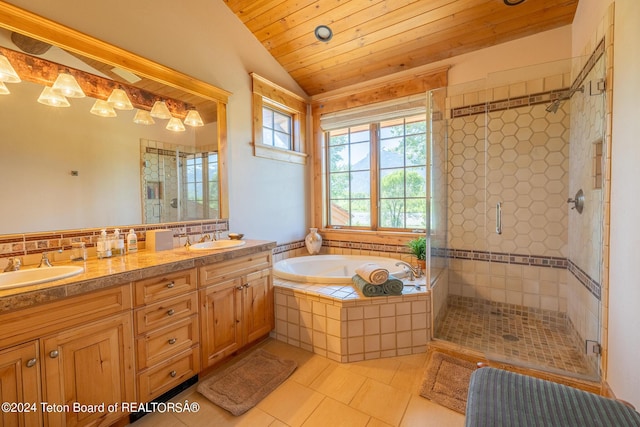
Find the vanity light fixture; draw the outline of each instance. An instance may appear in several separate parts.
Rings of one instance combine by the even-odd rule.
[[[149,112],[150,111],[142,110],[138,109],[133,119],[134,123],[138,124],[147,125],[151,125],[155,123]]]
[[[97,99],[94,104],[90,110],[90,113],[102,117],[116,117],[117,115],[115,111],[107,101]]]
[[[4,55],[0,55],[0,82],[11,83],[17,83],[21,82],[21,80],[17,73],[9,61]]]
[[[177,118],[173,117],[169,120],[169,121],[165,129],[176,132],[181,132],[186,130],[181,120]]]
[[[6,95],[11,93],[4,83],[0,81],[0,95]]]
[[[52,87],[53,91],[58,94],[66,97],[77,98],[81,98],[85,97],[85,93],[83,91],[80,87],[76,80],[71,74],[65,73],[60,73],[56,79]]]
[[[197,110],[193,109],[189,110],[184,121],[184,124],[195,127],[203,126],[204,124],[202,119],[200,115]]]
[[[172,117],[170,112],[164,101],[156,101],[153,106],[151,110],[150,115],[155,118],[162,119],[171,119]]]
[[[107,100],[107,103],[116,109],[123,110],[131,110],[134,108],[128,97],[126,93],[123,89],[114,89]]]
[[[58,94],[53,91],[52,88],[47,86],[43,90],[40,95],[37,101],[42,104],[55,107],[69,107],[70,104],[66,97]]]
[[[331,28],[325,25],[320,25],[315,28],[314,33],[315,36],[317,40],[323,42],[327,42],[331,40],[333,35]]]

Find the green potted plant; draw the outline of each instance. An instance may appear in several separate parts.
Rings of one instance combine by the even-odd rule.
[[[419,237],[408,242],[407,245],[410,249],[411,253],[416,257],[418,266],[420,266],[424,271],[426,268],[426,237]]]

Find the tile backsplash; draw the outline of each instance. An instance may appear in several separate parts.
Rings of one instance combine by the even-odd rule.
[[[4,268],[9,257],[24,257],[23,263],[27,265],[38,262],[42,253],[61,250],[66,251],[71,249],[71,244],[75,242],[85,242],[91,256],[95,256],[95,247],[102,228],[88,228],[54,231],[0,235],[0,267]],[[104,227],[110,235],[118,227],[125,236],[132,227],[138,237],[138,241],[144,245],[147,231],[158,229],[169,229],[173,231],[174,241],[174,248],[185,242],[185,235],[189,235],[192,242],[198,239],[203,235],[217,231],[223,232],[228,231],[228,219],[218,219],[210,220],[133,225]]]

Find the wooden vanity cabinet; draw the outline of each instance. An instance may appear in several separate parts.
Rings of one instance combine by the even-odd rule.
[[[106,410],[108,404],[135,400],[133,354],[133,341],[131,311],[131,289],[128,284],[1,314],[0,321],[4,333],[0,338],[1,394],[2,400],[36,404],[37,415],[24,413],[16,420],[3,413],[2,426],[26,425],[31,426],[45,425],[50,426],[87,426],[110,425],[126,414]],[[85,405],[105,404],[105,410],[94,412],[72,410],[75,402]],[[69,411],[54,412],[43,410],[41,402],[63,406],[68,405]]]
[[[174,272],[134,282],[134,291],[136,308],[134,312],[136,337],[135,341],[138,394],[139,401],[145,402],[150,401],[197,374],[200,369],[200,338],[197,293],[196,289],[197,273],[196,269]]]
[[[39,359],[39,351],[38,340],[29,342],[0,351],[0,402],[5,403],[25,403],[38,405],[41,400],[41,379]],[[14,407],[12,411],[1,410],[0,415],[0,426],[13,426],[26,427],[42,425],[42,414],[39,406],[34,407],[29,405],[25,408]]]
[[[248,344],[268,334],[274,328],[272,264],[271,252],[264,252],[202,267],[199,270],[199,289],[202,358],[203,369],[209,367]]]

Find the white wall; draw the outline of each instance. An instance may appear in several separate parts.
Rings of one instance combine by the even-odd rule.
[[[186,3],[167,0],[127,0],[93,1],[55,0],[10,0],[8,2],[95,37],[232,92],[228,107],[229,177],[230,227],[235,231],[245,233],[248,238],[268,239],[284,243],[302,238],[307,232],[308,204],[305,198],[306,168],[253,157],[251,146],[251,83],[248,73],[255,72],[302,96],[306,95],[293,80],[221,0],[190,0]]]
[[[640,350],[640,311],[638,307],[640,300],[640,281],[638,277],[640,262],[640,224],[638,213],[640,209],[640,200],[637,196],[640,177],[638,166],[640,159],[640,144],[638,140],[640,126],[638,101],[640,97],[640,57],[638,53],[638,42],[640,38],[640,3],[636,0],[616,0],[615,7],[614,95],[613,100],[611,217],[609,317],[608,321],[609,335],[608,382],[617,396],[630,402],[640,409],[640,366],[637,361]]]

